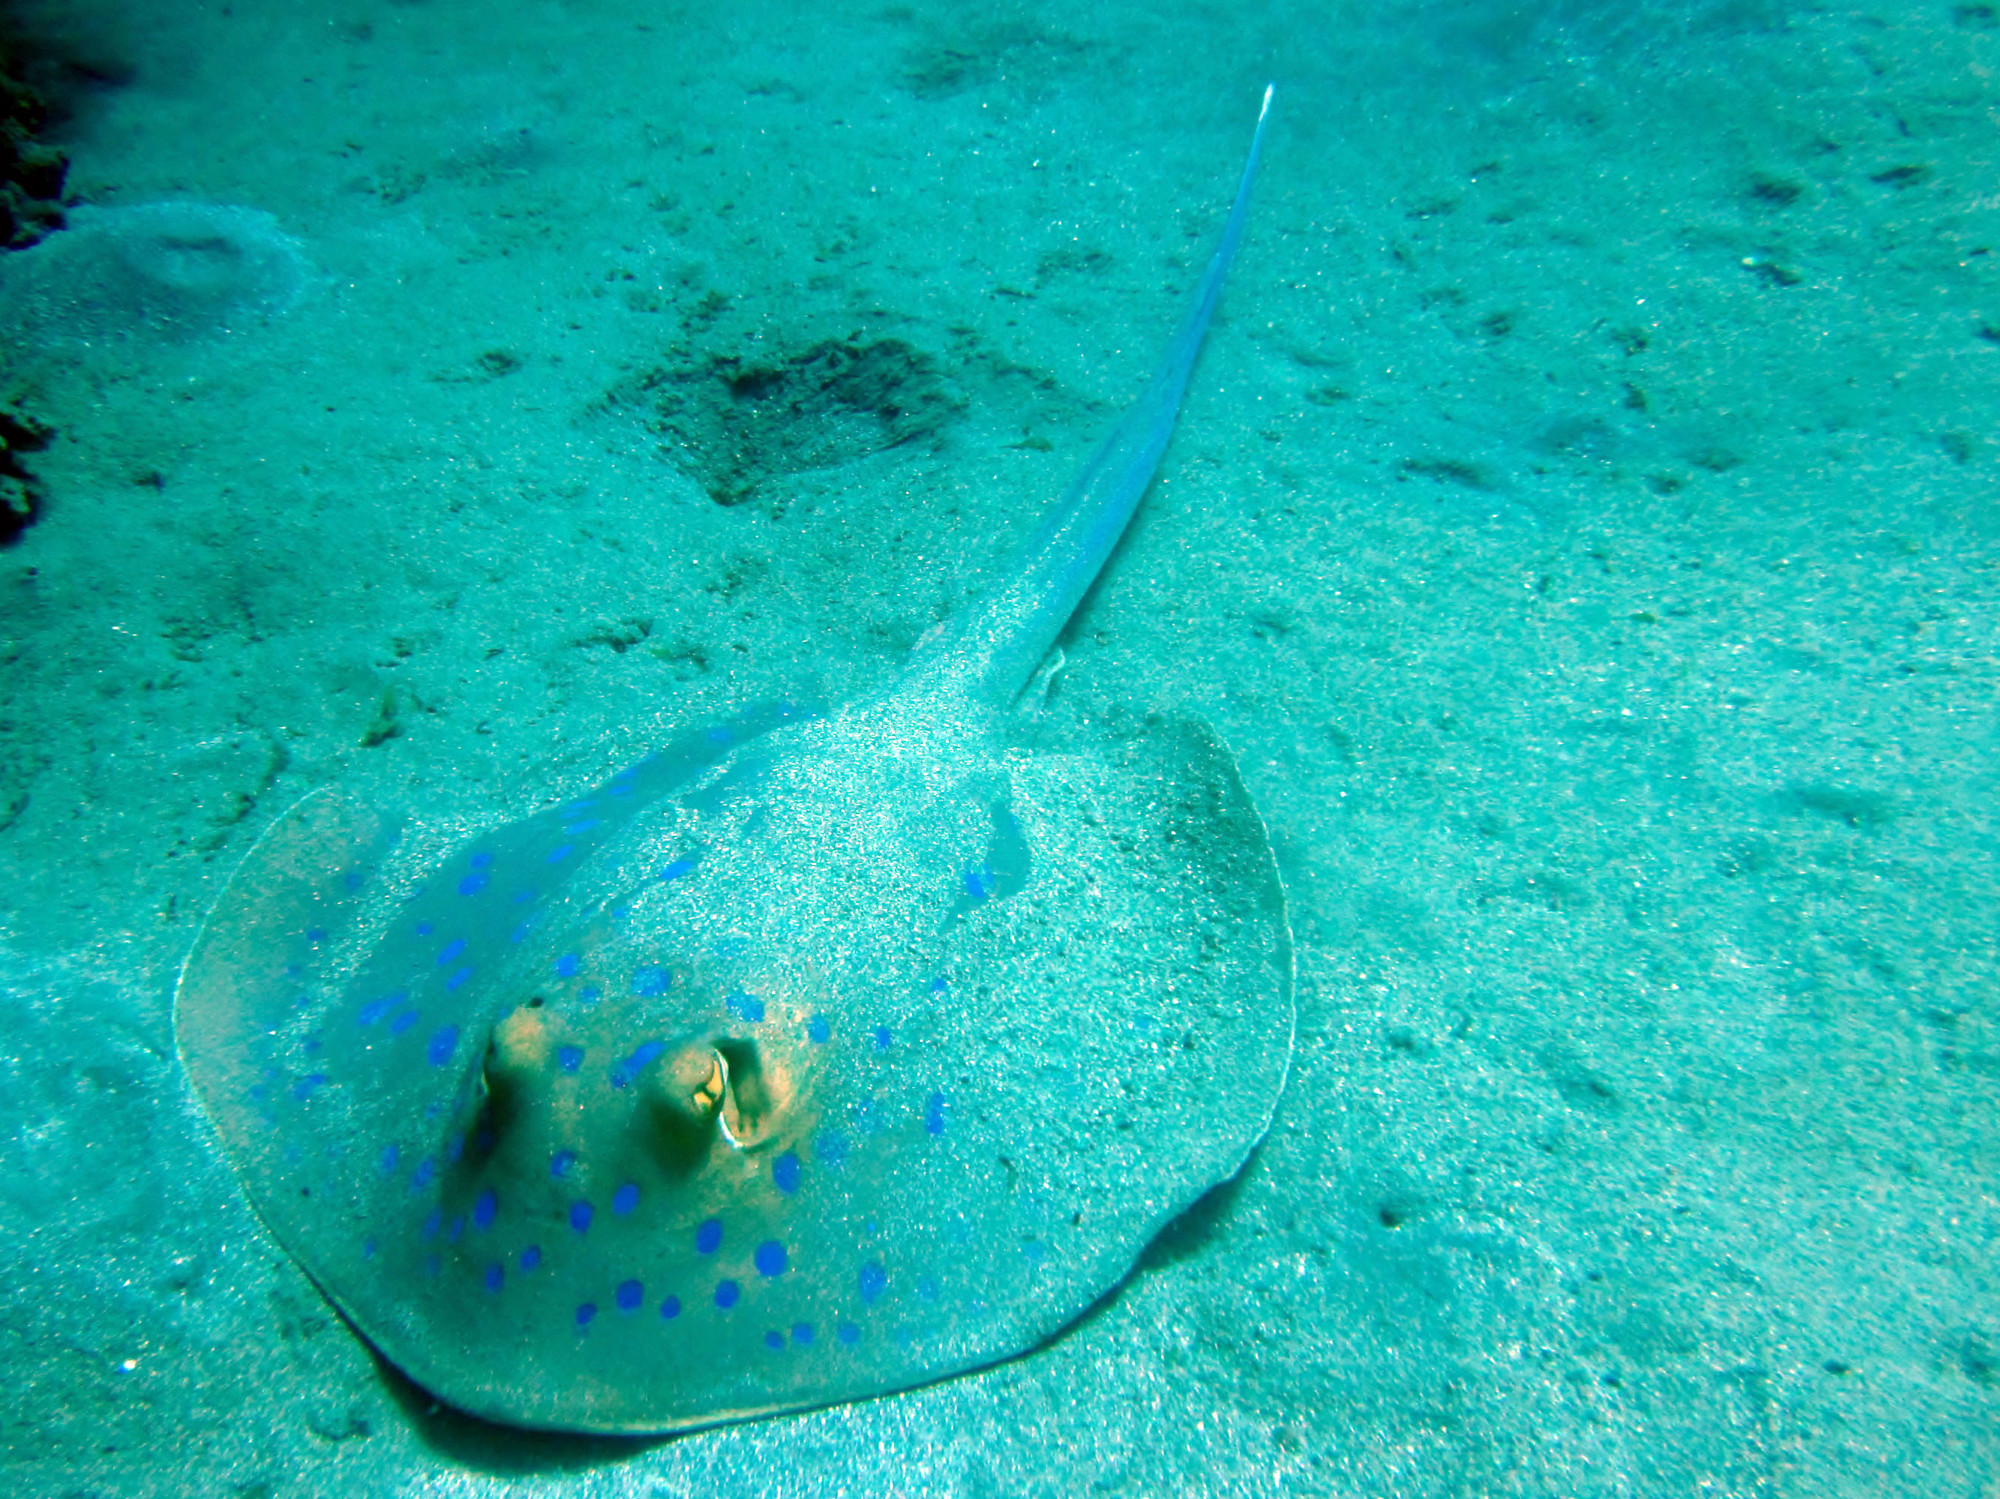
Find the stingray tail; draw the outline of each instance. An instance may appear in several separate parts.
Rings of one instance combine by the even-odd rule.
[[[1000,581],[916,647],[905,680],[918,690],[967,697],[1004,709],[1020,693],[1102,568],[1151,482],[1174,428],[1182,397],[1241,237],[1261,151],[1274,86],[1267,86],[1240,182],[1218,246],[1203,275],[1192,302],[1142,395],[1103,439],[1065,496],[1000,570]]]

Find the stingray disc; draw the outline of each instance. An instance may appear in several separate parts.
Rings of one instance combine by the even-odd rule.
[[[1224,749],[1204,727],[1172,723],[1112,755],[1025,755],[968,740],[943,747],[860,711],[814,720],[780,707],[683,740],[581,799],[441,849],[351,798],[316,793],[277,822],[237,870],[188,960],[176,1006],[179,1050],[225,1149],[266,1225],[367,1339],[440,1399],[497,1422],[579,1431],[662,1432],[882,1393],[999,1360],[1045,1340],[1116,1283],[1164,1222],[1238,1167],[1265,1130],[1288,1068],[1293,1026],[1290,935],[1267,837]]]

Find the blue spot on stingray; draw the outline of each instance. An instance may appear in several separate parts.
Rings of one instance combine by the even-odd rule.
[[[633,976],[631,991],[634,996],[651,998],[663,996],[671,986],[672,976],[669,969],[657,965],[639,968]]]
[[[926,1107],[925,1126],[928,1133],[934,1137],[941,1137],[946,1131],[946,1096],[935,1092],[929,1096]]]
[[[714,1300],[717,1307],[725,1310],[735,1305],[740,1297],[741,1289],[737,1281],[726,1279],[719,1282],[714,1293]]]
[[[398,1013],[390,1020],[388,1028],[392,1034],[401,1035],[414,1026],[421,1017],[420,1011],[413,1007],[407,1007]]]
[[[691,856],[684,856],[675,859],[661,869],[659,876],[662,882],[671,882],[692,873],[697,866],[697,859]]]
[[[465,1142],[463,1133],[455,1133],[447,1139],[445,1151],[447,1162],[456,1163],[463,1157]]]
[[[726,997],[725,1004],[730,1012],[740,1019],[748,1023],[761,1023],[765,1017],[765,1007],[761,999],[747,993],[739,992]]]
[[[864,1302],[871,1304],[882,1296],[887,1289],[888,1279],[886,1272],[880,1262],[872,1261],[862,1265],[858,1279],[859,1292]]]
[[[437,966],[446,966],[458,959],[465,950],[467,944],[465,939],[461,938],[450,942],[441,950],[436,960]]]
[[[436,1176],[436,1162],[427,1157],[420,1162],[412,1173],[411,1188],[412,1192],[422,1191],[429,1186]]]
[[[602,822],[598,819],[586,819],[564,827],[565,834],[573,836],[584,834],[596,829]]]
[[[454,1024],[446,1024],[433,1033],[427,1048],[426,1057],[432,1066],[443,1067],[449,1060],[454,1052],[460,1029]]]
[[[519,1267],[524,1271],[533,1271],[539,1264],[542,1257],[542,1251],[538,1245],[530,1245],[523,1249],[518,1258]]]
[[[417,923],[414,934],[420,937],[430,935],[433,930],[433,925],[430,921]],[[421,886],[417,891],[413,892],[410,898],[413,899],[422,894]]]
[[[760,1243],[754,1252],[754,1263],[760,1274],[768,1278],[774,1278],[784,1273],[788,1266],[788,1256],[783,1244],[774,1240]]]
[[[843,1323],[836,1328],[836,1336],[841,1343],[851,1346],[858,1342],[860,1337],[860,1329],[852,1323]]]
[[[814,1342],[815,1332],[813,1324],[801,1322],[794,1324],[791,1330],[791,1337],[794,1344],[800,1346],[809,1346]]]
[[[873,1043],[877,1050],[888,1050],[892,1040],[892,1034],[889,1028],[885,1026],[877,1026],[873,1032]]]
[[[572,1204],[569,1214],[569,1224],[576,1233],[583,1234],[587,1232],[594,1218],[594,1208],[588,1201],[579,1201]]]
[[[373,1001],[361,1007],[356,1018],[359,1025],[365,1027],[374,1025],[405,1002],[407,998],[406,992],[401,991]]]
[[[637,1185],[629,1182],[620,1185],[615,1191],[612,1198],[612,1208],[615,1214],[622,1216],[631,1213],[637,1206],[640,1193]]]
[[[466,1218],[462,1213],[453,1217],[448,1225],[447,1236],[449,1241],[455,1244],[460,1241],[466,1226]]]
[[[983,865],[965,870],[964,879],[965,893],[969,901],[975,904],[982,903],[991,897],[996,886],[995,876],[989,867]]]
[[[472,975],[474,971],[472,967],[468,966],[459,969],[447,978],[446,987],[448,991],[454,991],[461,987]]]
[[[481,851],[471,855],[469,861],[469,867],[475,870],[483,869],[489,866],[493,860],[493,855],[489,852]]]
[[[350,893],[360,890],[366,882],[366,875],[358,870],[350,870],[344,874],[343,879],[344,886]]]
[[[396,1170],[399,1157],[399,1149],[397,1145],[391,1143],[382,1150],[378,1159],[378,1170],[385,1176],[393,1174]]]
[[[827,1016],[816,1014],[808,1019],[806,1026],[807,1039],[814,1044],[824,1044],[831,1038],[831,1027]]]
[[[476,873],[464,877],[458,882],[457,891],[462,896],[472,896],[484,889],[490,882],[490,877],[484,873]]]
[[[775,1330],[767,1330],[764,1335],[764,1341],[766,1346],[774,1351],[778,1351],[784,1349],[785,1343],[783,1334]]]
[[[565,1073],[576,1073],[580,1067],[583,1056],[582,1048],[572,1045],[566,1045],[558,1048],[557,1056],[558,1067]]]
[[[370,1236],[364,1238],[361,1251],[363,1259],[372,1259],[377,1251],[376,1240]]]
[[[511,899],[514,904],[526,903],[536,898],[536,892],[532,889],[524,889],[517,892]]]
[[[636,1279],[629,1279],[619,1284],[614,1295],[619,1310],[629,1312],[637,1309],[643,1301],[643,1284]]]
[[[497,1214],[497,1197],[494,1190],[489,1187],[482,1190],[475,1202],[473,1213],[473,1221],[478,1228],[483,1230],[491,1226]]]
[[[559,1149],[552,1155],[550,1168],[552,1177],[559,1178],[566,1176],[576,1160],[575,1152],[565,1149]]]
[[[501,1290],[504,1283],[504,1269],[500,1263],[496,1262],[489,1265],[484,1273],[484,1285],[489,1292],[497,1293]]]
[[[614,1088],[623,1088],[636,1078],[643,1069],[662,1054],[666,1048],[663,1040],[649,1039],[636,1048],[630,1055],[611,1069],[608,1079]]]
[[[517,945],[527,940],[534,930],[534,925],[532,919],[524,919],[513,928],[508,935],[510,943]]]
[[[327,1074],[319,1072],[315,1072],[300,1078],[291,1091],[294,1099],[303,1103],[315,1089],[327,1082]]]
[[[435,1238],[442,1229],[442,1217],[441,1210],[434,1208],[427,1215],[422,1226],[422,1234],[424,1238],[429,1239]]]
[[[723,1237],[723,1226],[720,1218],[709,1218],[698,1226],[695,1238],[695,1246],[697,1253],[707,1255],[715,1253],[720,1247]]]
[[[801,1164],[796,1154],[788,1151],[779,1155],[773,1162],[773,1184],[779,1192],[786,1195],[792,1195],[798,1191],[801,1180]]]
[[[947,980],[942,976],[937,976],[932,979],[929,986],[929,991],[933,994],[942,994],[948,987]]]
[[[849,1146],[845,1136],[836,1131],[827,1131],[818,1136],[816,1152],[819,1162],[830,1169],[838,1169],[848,1158]]]
[[[679,1316],[682,1308],[678,1297],[669,1295],[660,1303],[659,1314],[663,1320],[671,1320]]]
[[[327,934],[325,929],[316,927],[307,930],[305,934],[306,941],[310,944],[315,945],[324,940]]]
[[[551,851],[546,857],[545,862],[551,864],[559,862],[572,852],[573,845],[563,845]]]
[[[579,1305],[576,1310],[575,1321],[578,1327],[585,1327],[594,1319],[597,1309],[595,1304],[587,1302]]]
[[[575,952],[567,952],[558,957],[554,966],[554,971],[560,977],[566,978],[575,977],[581,970],[581,955]]]
[[[582,1005],[587,1006],[595,1004],[602,996],[602,989],[596,985],[584,985],[579,988],[577,995],[578,1002]]]

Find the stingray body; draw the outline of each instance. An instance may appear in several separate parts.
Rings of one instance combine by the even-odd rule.
[[[899,677],[876,695],[829,714],[783,702],[674,741],[585,797],[453,843],[340,792],[317,792],[273,825],[232,878],[189,958],[176,1002],[177,1043],[208,1115],[262,1219],[357,1329],[389,1359],[445,1401],[498,1422],[583,1432],[664,1432],[877,1394],[995,1361],[1044,1341],[1117,1283],[1161,1225],[1238,1167],[1268,1126],[1292,1049],[1291,949],[1281,890],[1264,829],[1222,745],[1198,723],[1161,719],[1127,742],[1055,754],[1008,747],[1008,713],[1104,560],[1151,478],[1242,230],[1264,114],[1219,247],[1155,379],[994,587],[918,647]]]

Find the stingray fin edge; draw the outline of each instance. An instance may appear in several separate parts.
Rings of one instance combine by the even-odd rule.
[[[303,798],[266,829],[227,881],[181,968],[174,1004],[174,1030],[179,1057],[212,1123],[234,1148],[248,1143],[244,1103],[261,1060],[257,1043],[268,1036],[301,987],[296,973],[315,950],[332,946],[360,908],[366,886],[399,835],[400,823],[366,804],[325,787]]]

